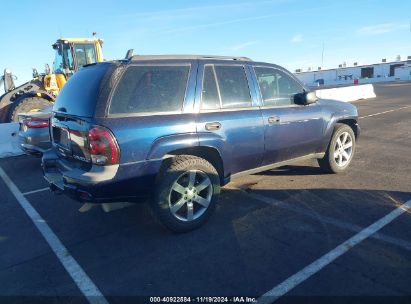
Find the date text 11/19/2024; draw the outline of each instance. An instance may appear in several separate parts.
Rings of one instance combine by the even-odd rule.
[[[214,297],[212,296],[196,297],[172,296],[174,297],[150,297],[150,303],[256,303],[257,299],[253,297],[236,296],[232,297]]]

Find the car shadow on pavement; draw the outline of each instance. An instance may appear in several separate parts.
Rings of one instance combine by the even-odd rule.
[[[357,232],[336,226],[326,218],[331,218],[341,222],[366,227],[390,212],[398,205],[410,199],[411,192],[386,191],[375,189],[290,189],[281,190],[244,188],[223,188],[216,212],[205,225],[189,233],[173,234],[153,221],[147,204],[141,204],[107,213],[98,207],[86,213],[79,213],[78,209],[81,205],[64,196],[54,196],[46,191],[31,195],[28,199],[103,293],[108,296],[175,295],[253,295],[257,297],[349,238]],[[359,266],[369,263],[368,251],[376,252],[386,244],[381,242],[365,248],[357,256],[360,260]],[[373,294],[371,290],[355,290],[355,285],[343,290],[324,289],[320,292],[327,294],[334,292],[353,294]],[[386,259],[382,261],[386,267],[393,267],[393,272],[406,283],[405,271],[399,272],[392,262],[390,250],[385,250]],[[392,232],[393,236],[409,239],[409,226]],[[121,298],[109,299],[114,303],[121,303]],[[270,199],[262,202],[261,197]],[[307,295],[311,290],[303,290]],[[404,283],[401,288],[408,288]]]
[[[285,166],[270,170],[254,174],[254,175],[261,176],[288,176],[295,175],[293,176],[316,175],[328,175],[328,173],[326,173],[319,167],[310,166],[296,165],[287,165],[289,166]]]
[[[26,197],[40,214],[73,256],[104,294],[108,296],[175,295],[240,295],[259,296],[351,237],[360,230],[372,224],[411,198],[411,192],[392,191],[362,186],[358,189],[338,188],[329,184],[328,189],[312,184],[310,189],[302,187],[291,189],[285,180],[286,189],[275,189],[276,182],[267,185],[234,183],[223,188],[215,213],[205,225],[196,230],[182,234],[173,234],[154,221],[146,204],[140,204],[107,213],[100,208],[95,208],[85,213],[78,212],[80,204],[63,195],[54,195],[46,190]],[[367,244],[347,258],[349,262],[339,261],[341,267],[331,268],[336,276],[347,283],[347,288],[331,284],[331,280],[326,279],[313,287],[300,290],[300,294],[309,295],[316,292],[321,295],[344,295],[367,294],[373,295],[384,290],[374,282],[380,280],[395,290],[410,292],[408,281],[409,273],[403,266],[409,252],[378,240]],[[404,240],[411,240],[410,214],[405,214],[384,229],[385,234]],[[320,175],[316,167],[287,166],[276,170],[263,172],[261,176],[273,173],[278,175],[303,173]],[[40,178],[40,172],[30,172],[25,177],[12,176],[19,187],[34,176]],[[1,235],[11,236],[18,227],[11,224]],[[22,239],[16,239],[16,248],[22,248],[29,243]],[[3,240],[5,248],[13,247]],[[362,275],[357,269],[361,269],[367,276]]]
[[[286,278],[354,235],[356,231],[343,229],[329,222],[330,218],[345,224],[364,228],[391,212],[397,205],[411,198],[411,193],[391,192],[376,190],[319,189],[279,190],[249,190],[224,189],[215,214],[204,226],[192,232],[181,234],[174,234],[156,224],[152,219],[146,206],[141,205],[110,213],[92,212],[80,221],[95,221],[90,218],[100,218],[100,224],[95,224],[95,229],[111,230],[111,232],[78,244],[72,251],[82,265],[87,265],[88,271],[107,295],[148,295],[160,292],[165,295],[216,295],[233,295],[244,294],[258,296]],[[372,247],[363,249],[358,257],[363,265],[368,262],[367,251],[386,245],[378,243]],[[112,273],[121,273],[119,284],[113,286]],[[259,201],[258,196],[274,199],[272,203]],[[348,290],[348,295],[355,294],[356,290]],[[60,223],[72,227],[79,224]],[[131,288],[137,281],[139,289]],[[387,256],[392,256],[389,250],[384,250]],[[381,262],[391,263],[387,257]],[[338,294],[345,294],[342,289]],[[282,206],[275,203],[281,201]],[[402,236],[407,238],[407,232]],[[361,295],[363,290],[357,290]]]

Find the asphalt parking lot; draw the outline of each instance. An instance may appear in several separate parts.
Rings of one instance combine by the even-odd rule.
[[[148,298],[137,298],[133,296],[245,296],[258,298],[270,291],[281,289],[280,297],[262,298],[262,302],[276,300],[280,303],[296,302],[334,302],[411,303],[411,211],[403,211],[380,229],[365,230],[369,235],[354,244],[343,243],[356,235],[363,236],[364,229],[379,221],[411,200],[411,103],[410,99],[411,83],[375,84],[377,98],[355,102],[359,110],[362,133],[357,146],[357,153],[349,171],[341,175],[328,175],[321,172],[315,162],[307,162],[241,178],[224,187],[216,213],[204,227],[190,233],[177,235],[170,233],[155,223],[146,206],[142,204],[107,213],[98,207],[86,213],[79,213],[80,204],[62,195],[54,195],[44,188],[48,186],[42,177],[39,159],[23,156],[0,160],[0,166],[17,190],[0,178],[0,299],[19,301],[25,296],[36,296],[70,302],[99,302],[121,303],[128,299],[133,302],[148,302]],[[41,233],[37,227],[50,227]],[[70,263],[63,266],[61,258]],[[306,268],[314,262],[314,268]]]

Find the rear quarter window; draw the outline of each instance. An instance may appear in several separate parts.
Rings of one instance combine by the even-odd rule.
[[[96,105],[99,95],[101,82],[109,69],[110,65],[108,64],[98,64],[82,68],[73,75],[64,86],[58,96],[55,104],[53,108],[53,111],[66,113],[72,115],[86,117],[93,117]]]
[[[168,66],[166,65],[146,65],[142,66],[131,66],[125,71],[116,88],[112,98],[108,114],[148,113],[181,111],[185,97],[186,88],[190,69],[189,65]]]

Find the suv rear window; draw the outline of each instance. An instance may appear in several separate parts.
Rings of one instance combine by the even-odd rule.
[[[130,66],[125,72],[115,90],[111,103],[109,111],[110,114],[137,113],[144,113],[181,111],[185,95],[190,67],[189,65],[179,66],[143,65],[145,66]]]
[[[55,104],[52,110],[59,112],[67,113],[71,115],[87,117],[92,117],[94,113],[95,108],[99,93],[100,84],[111,64],[98,64],[82,68],[73,75],[64,86],[58,96]]]

